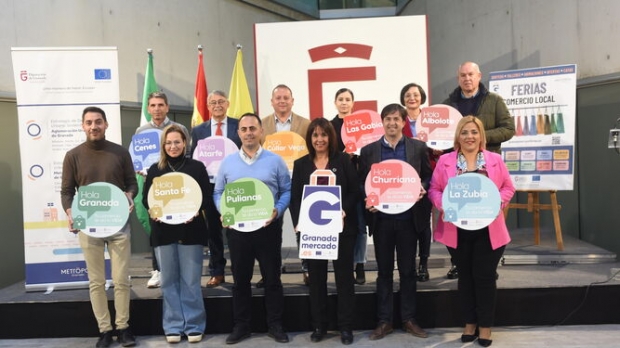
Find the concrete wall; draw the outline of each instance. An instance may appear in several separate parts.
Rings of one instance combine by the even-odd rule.
[[[23,233],[21,205],[21,176],[17,143],[17,114],[15,106],[10,47],[55,46],[117,46],[119,51],[124,143],[138,124],[138,114],[133,106],[141,99],[147,48],[154,49],[156,80],[169,95],[179,121],[188,124],[188,111],[192,104],[197,61],[196,46],[201,43],[205,48],[205,67],[209,89],[228,90],[237,43],[244,45],[244,65],[252,95],[255,95],[253,24],[289,20],[284,17],[235,0],[151,0],[62,1],[52,0],[0,0],[0,115],[4,118],[0,136],[3,151],[0,155],[0,178],[2,185],[0,262],[0,287],[23,279]],[[430,72],[430,99],[435,102],[441,101],[456,85],[456,68],[464,60],[478,61],[483,72],[571,63],[578,64],[578,78],[582,79],[616,73],[620,68],[620,46],[615,44],[620,33],[620,23],[611,15],[620,13],[620,2],[612,0],[414,0],[403,10],[402,15],[428,15]],[[600,196],[608,192],[618,192],[617,176],[620,160],[606,149],[606,135],[617,115],[610,115],[619,100],[612,92],[603,101],[590,97],[588,107],[578,109],[578,166],[581,153],[589,154],[586,165],[578,169],[575,191],[558,193],[562,209],[562,225],[566,234],[574,235],[620,253],[620,238],[614,238],[620,219]],[[526,212],[511,215],[510,224],[526,226],[532,221]],[[416,34],[402,28],[402,45],[417,45]],[[142,252],[149,249],[145,237],[136,233],[134,251]],[[550,227],[549,217],[545,216],[542,223]],[[597,183],[597,191],[584,191]],[[602,143],[591,141],[601,137]],[[595,162],[596,155],[604,156]]]
[[[192,107],[197,65],[197,44],[203,44],[205,70],[209,89],[221,89],[228,92],[237,44],[242,44],[245,57],[244,66],[252,94],[255,85],[253,55],[254,50],[253,33],[253,23],[281,21],[283,17],[259,10],[255,7],[236,0],[189,0],[185,1],[143,0],[126,1],[122,0],[91,1],[81,0],[56,1],[51,0],[0,0],[0,56],[0,83],[0,92],[14,93],[10,47],[69,46],[117,46],[118,50],[121,100],[125,102],[141,101],[147,55],[146,48],[153,48],[155,75],[159,86],[169,95],[171,104],[182,107]]]

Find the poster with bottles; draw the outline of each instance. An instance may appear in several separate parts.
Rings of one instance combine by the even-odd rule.
[[[514,121],[516,133],[512,139],[502,144],[502,156],[510,172],[516,190],[573,190],[574,180],[576,105],[576,64],[494,72],[490,73],[489,90],[502,96]]]

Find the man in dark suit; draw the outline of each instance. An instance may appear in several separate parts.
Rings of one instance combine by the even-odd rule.
[[[241,141],[238,134],[238,120],[227,116],[227,111],[229,106],[229,102],[225,93],[216,89],[208,95],[207,104],[210,113],[211,119],[193,128],[191,134],[192,141],[191,150],[191,154],[193,154],[199,140],[215,135],[224,136],[230,139],[239,147],[241,146]],[[206,217],[208,229],[208,245],[210,253],[209,268],[211,277],[207,283],[208,288],[216,287],[225,282],[224,270],[226,264],[226,260],[224,256],[224,249],[222,227],[219,213],[216,208],[212,199],[211,199],[206,208]],[[214,183],[211,183],[213,189]]]
[[[400,311],[403,330],[417,337],[426,338],[427,334],[416,322],[416,282],[415,259],[418,233],[424,224],[423,219],[428,219],[428,215],[422,213],[415,204],[411,209],[399,214],[387,214],[380,212],[373,206],[367,206],[366,221],[373,238],[378,271],[376,290],[378,325],[370,336],[371,341],[380,339],[393,332],[392,320],[393,316],[393,286],[394,252],[396,248],[396,257],[400,279]],[[359,161],[360,181],[364,183],[372,165],[388,159],[395,159],[407,162],[418,172],[422,183],[422,189],[418,200],[426,193],[432,174],[428,156],[428,148],[424,142],[404,136],[402,132],[407,116],[406,110],[400,104],[391,104],[382,109],[381,114],[385,135],[377,141],[362,147]]]

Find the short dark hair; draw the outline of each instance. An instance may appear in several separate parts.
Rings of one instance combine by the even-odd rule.
[[[101,114],[104,121],[107,122],[107,118],[105,113],[104,110],[98,107],[93,106],[89,106],[84,109],[82,115],[82,122],[84,121],[85,115],[87,112],[97,113]]]
[[[404,107],[405,103],[405,95],[408,90],[413,87],[417,87],[420,93],[421,97],[421,104],[425,103],[427,98],[426,94],[423,88],[419,85],[415,83],[409,83],[403,87],[400,93],[400,102]]]
[[[153,98],[158,98],[163,99],[166,105],[168,105],[168,99],[166,94],[162,91],[155,91],[157,92],[153,92],[148,95],[148,100],[147,100],[150,104],[150,100]]]
[[[316,151],[312,145],[312,135],[316,128],[320,128],[327,133],[328,139],[328,151],[329,157],[338,150],[337,139],[335,130],[331,122],[324,118],[320,117],[315,119],[310,122],[306,135],[306,144],[308,152],[309,152],[310,158],[314,159],[316,155]]]
[[[335,100],[337,100],[338,96],[343,93],[347,92],[351,94],[352,100],[354,100],[354,95],[352,91],[350,89],[346,88],[342,88],[338,90],[335,95]]]
[[[405,108],[399,104],[393,103],[384,107],[381,112],[381,119],[383,120],[386,116],[391,114],[395,112],[398,112],[403,120],[404,121],[405,121],[407,116],[407,112]]]
[[[276,89],[283,88],[287,89],[290,93],[292,98],[292,91],[287,85],[283,84],[279,84],[273,88],[272,91],[272,96]]]
[[[244,113],[241,117],[240,116],[238,122],[242,122],[240,121],[245,117],[255,117],[258,121],[259,124],[262,128],[262,122],[260,118],[257,114],[249,112],[246,113]]]

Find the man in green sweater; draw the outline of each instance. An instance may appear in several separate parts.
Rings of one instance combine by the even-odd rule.
[[[95,347],[109,347],[112,342],[113,331],[105,287],[105,264],[104,253],[106,244],[110,255],[112,266],[112,277],[114,284],[114,301],[116,314],[115,321],[119,343],[124,347],[134,346],[136,341],[128,326],[129,314],[130,288],[128,269],[131,256],[130,233],[130,226],[128,221],[120,232],[105,238],[93,238],[73,227],[73,219],[71,213],[71,206],[76,192],[80,187],[96,182],[106,182],[114,185],[124,191],[129,202],[129,210],[133,210],[133,198],[137,192],[136,178],[129,152],[121,146],[105,139],[105,133],[108,126],[105,112],[97,107],[86,107],[82,114],[82,128],[86,135],[86,141],[66,153],[63,164],[61,191],[61,201],[69,222],[69,231],[78,234],[88,273],[90,300],[101,335]]]

